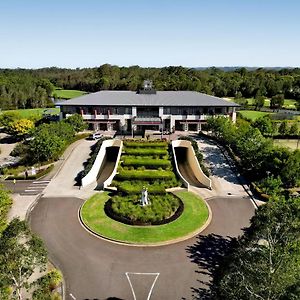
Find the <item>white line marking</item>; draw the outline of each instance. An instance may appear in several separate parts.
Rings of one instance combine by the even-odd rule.
[[[25,192],[39,192],[41,190],[31,190],[33,189],[30,190],[26,189]]]
[[[40,186],[28,186],[27,189],[41,189],[46,187],[42,186],[38,185]]]
[[[51,181],[35,181],[31,183],[34,184],[41,184],[39,183],[46,184],[50,182]]]
[[[75,300],[76,300],[76,296],[75,298],[71,292],[70,294],[69,294],[72,299]]]
[[[147,273],[131,272],[126,272],[125,274],[129,282],[133,296],[134,300],[136,300],[136,296],[129,276],[130,274],[135,275],[152,275],[152,276],[156,275],[156,276],[151,287],[146,300],[150,300],[151,295],[155,284],[157,280],[160,273]]]

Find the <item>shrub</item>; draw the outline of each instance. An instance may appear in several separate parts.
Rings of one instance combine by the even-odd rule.
[[[124,141],[124,145],[127,147],[140,148],[147,148],[151,147],[160,148],[166,148],[168,147],[168,143],[165,141]]]
[[[142,148],[125,148],[124,151],[126,154],[133,155],[145,156],[154,155],[167,155],[168,153],[169,152],[165,149],[160,149],[154,148],[150,149]]]
[[[125,219],[134,224],[151,224],[165,220],[171,217],[178,209],[180,205],[180,200],[175,196],[171,194],[159,195],[155,195],[149,194],[149,198],[150,204],[144,207],[140,205],[140,195],[120,196],[115,196],[111,198],[111,208],[113,213]]]
[[[167,171],[163,170],[164,171],[154,170],[146,170],[142,171],[136,170],[122,170],[117,174],[116,178],[118,179],[125,180],[133,179],[146,180],[165,179],[170,180],[174,178],[175,178],[175,174],[171,171]]]
[[[124,157],[123,159],[123,163],[121,163],[125,166],[136,166],[134,167],[144,166],[151,169],[156,169],[160,167],[166,168],[171,166],[171,162],[169,160],[163,159],[153,159],[146,157],[148,158],[138,158]]]

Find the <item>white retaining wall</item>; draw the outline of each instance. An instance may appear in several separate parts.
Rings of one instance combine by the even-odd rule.
[[[104,183],[104,187],[105,187],[110,184],[113,178],[116,173],[117,168],[121,153],[122,149],[123,143],[121,140],[117,140],[109,139],[111,140],[107,140],[103,141],[103,142],[92,167],[88,174],[83,178],[82,179],[82,187],[85,187],[89,185],[93,184],[97,185],[97,176],[99,172],[99,170],[102,164],[106,153],[106,149],[107,147],[118,146],[120,147],[115,167],[111,175]]]
[[[177,163],[175,151],[174,147],[184,147],[188,149],[187,152],[187,156],[188,162],[192,170],[192,171],[199,182],[208,188],[211,189],[211,181],[203,172],[200,166],[197,158],[195,155],[195,153],[190,141],[184,140],[174,140],[176,141],[172,141],[172,148],[175,161],[176,170],[178,174],[183,181],[185,186],[189,189],[190,185],[183,177],[180,172]]]

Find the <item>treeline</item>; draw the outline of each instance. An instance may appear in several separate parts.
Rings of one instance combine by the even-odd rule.
[[[29,72],[20,70],[0,70],[0,108],[3,110],[10,109],[48,107],[53,105],[50,98],[54,89],[53,84],[47,79],[42,78],[29,74]]]
[[[300,68],[293,69],[271,70],[262,68],[252,71],[242,68],[227,72],[213,67],[205,70],[199,70],[174,66],[159,68],[142,68],[138,66],[125,67],[121,67],[105,64],[97,68],[71,69],[48,68],[36,70],[31,70],[32,74],[36,74],[41,78],[47,78],[56,86],[66,89],[77,89],[89,92],[93,92],[101,90],[136,90],[141,87],[143,80],[148,79],[152,80],[157,90],[193,90],[221,97],[236,97],[236,96],[248,98],[260,95],[268,97],[272,97],[279,94],[283,94],[285,98],[300,100]]]
[[[54,86],[59,88],[68,89],[75,89],[90,92],[95,92],[101,90],[135,90],[139,89],[145,79],[149,79],[153,81],[154,85],[157,90],[191,90],[222,97],[248,98],[262,96],[271,98],[277,95],[283,95],[284,98],[300,100],[300,68],[289,69],[273,70],[260,68],[252,71],[242,68],[230,71],[225,71],[214,67],[203,70],[172,66],[160,68],[144,68],[137,66],[121,67],[105,64],[99,67],[78,69],[63,69],[54,67],[50,68],[36,69],[22,69],[10,70],[0,69],[0,106],[11,107],[37,107],[48,104],[49,98],[51,96]]]

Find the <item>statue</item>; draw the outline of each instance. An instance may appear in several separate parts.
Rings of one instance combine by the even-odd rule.
[[[142,194],[141,201],[142,206],[145,206],[149,204],[148,197],[148,192],[147,188],[144,187],[142,190]]]

